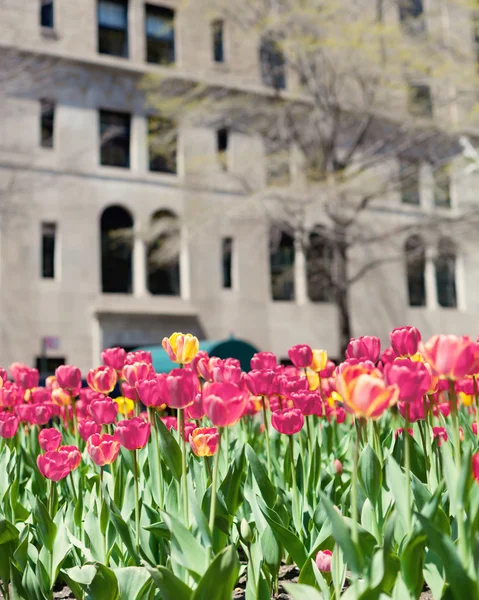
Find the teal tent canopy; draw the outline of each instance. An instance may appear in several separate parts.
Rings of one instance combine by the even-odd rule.
[[[200,342],[200,350],[205,351],[211,356],[215,356],[223,359],[228,358],[235,358],[239,360],[243,370],[250,370],[250,360],[255,353],[259,351],[258,349],[248,342],[234,338],[229,339],[220,341],[204,340]],[[153,364],[155,371],[159,373],[168,372],[178,366],[170,360],[162,346],[144,346],[136,350],[145,350],[151,352]]]

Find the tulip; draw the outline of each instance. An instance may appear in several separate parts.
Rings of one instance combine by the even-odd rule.
[[[194,372],[199,376],[201,376],[198,370],[198,364],[201,359],[207,363],[209,359],[209,354],[205,351],[200,350],[192,360],[191,362],[186,365],[185,364],[186,368],[190,369]]]
[[[66,406],[71,404],[72,400],[72,396],[70,392],[60,387],[55,387],[51,392],[51,397],[54,402],[59,406]]]
[[[89,387],[96,392],[104,394],[109,394],[114,389],[117,382],[117,374],[115,369],[104,365],[90,370],[87,376],[87,382]]]
[[[186,408],[186,416],[191,419],[199,420],[203,418],[205,413],[203,406],[202,393],[201,391],[196,394],[193,404],[192,404]]]
[[[37,466],[42,476],[53,481],[57,482],[68,476],[71,471],[69,458],[67,453],[55,451],[49,451],[44,454],[37,457]]]
[[[221,363],[217,363],[211,370],[211,376],[213,381],[218,382],[228,382],[233,383],[238,385],[240,382],[243,374],[240,366],[234,364],[230,364],[226,361],[222,361]]]
[[[300,431],[304,425],[304,417],[302,413],[299,409],[295,408],[290,409],[286,408],[287,409],[278,410],[272,413],[271,422],[272,426],[280,433],[288,435],[292,435]]]
[[[328,361],[328,356],[326,350],[316,349],[312,349],[313,356],[313,360],[309,366],[313,371],[318,372],[322,371],[326,368]]]
[[[191,334],[186,334],[175,332],[169,338],[165,337],[162,341],[162,345],[172,362],[180,364],[189,364],[195,357],[199,350],[199,342],[197,338]]]
[[[91,402],[88,408],[88,412],[95,422],[100,425],[111,424],[115,422],[118,411],[118,405],[109,397],[105,397],[101,400],[95,400]]]
[[[101,424],[96,423],[96,421],[91,418],[85,418],[80,420],[78,424],[78,428],[79,434],[82,440],[86,442],[92,435],[101,433],[102,428]]]
[[[166,403],[170,408],[183,409],[193,404],[199,388],[199,382],[195,373],[191,370],[179,369],[173,369],[169,374],[158,377],[158,383],[161,400]]]
[[[138,382],[152,378],[154,374],[153,368],[151,364],[144,362],[139,362],[132,364],[125,364],[122,371],[122,376],[130,386],[135,387]]]
[[[429,408],[429,401],[424,402],[423,398],[413,402],[398,402],[398,410],[402,417],[406,419],[411,423],[414,423],[420,420],[424,420],[426,417],[425,409],[428,410]]]
[[[61,432],[54,428],[49,428],[41,430],[38,436],[39,446],[45,451],[50,451],[57,450],[60,445],[62,440],[62,436]]]
[[[25,400],[32,403],[41,404],[51,400],[53,398],[51,397],[52,393],[49,389],[42,387],[36,387],[25,392]]]
[[[332,554],[331,550],[320,550],[317,554],[315,559],[316,565],[319,571],[324,572],[331,572]]]
[[[401,436],[404,434],[405,428],[397,428],[394,433],[394,437],[396,438],[401,435]],[[414,433],[412,428],[407,428],[408,434],[413,437]]]
[[[263,369],[258,370],[253,370],[245,375],[245,383],[252,395],[257,396],[269,396],[273,390],[273,381],[276,376],[274,370]]]
[[[136,402],[139,400],[137,392],[135,387],[130,386],[128,383],[122,381],[121,386],[123,394],[124,397]]]
[[[343,467],[342,463],[339,459],[335,459],[333,464],[336,475],[341,475],[343,472]]]
[[[472,457],[472,472],[474,480],[479,483],[479,453],[475,453]]]
[[[69,445],[65,446],[60,446],[57,451],[58,452],[64,454],[67,458],[68,463],[71,471],[75,470],[79,466],[81,462],[81,454],[77,446],[73,445]]]
[[[108,366],[116,370],[119,375],[122,370],[126,360],[127,354],[126,350],[120,347],[114,347],[103,350],[101,354],[102,360],[104,365]]]
[[[157,376],[153,379],[145,379],[137,382],[135,386],[140,400],[145,406],[150,407],[159,407],[164,405],[160,395],[160,389]]]
[[[125,360],[125,364],[134,364],[138,362],[145,362],[152,365],[152,357],[151,352],[143,350],[138,350],[136,351],[127,353]]]
[[[461,379],[466,375],[470,374],[474,368],[476,361],[476,345],[468,336],[457,337],[453,335],[439,335],[431,337],[425,344],[420,344],[420,351],[426,361],[430,366],[434,374],[440,377],[454,380]]]
[[[391,346],[397,356],[406,356],[410,357],[418,352],[418,346],[421,339],[421,335],[419,331],[416,327],[408,326],[393,329],[390,335]]]
[[[189,437],[190,446],[195,455],[200,457],[213,456],[215,453],[217,448],[219,436],[218,430],[213,427],[211,428],[195,428],[191,433]]]
[[[381,364],[384,366],[387,364],[392,363],[398,356],[393,348],[389,347],[391,348],[386,348],[381,355],[380,360]]]
[[[379,338],[372,336],[362,336],[356,339],[351,338],[346,351],[346,358],[355,358],[359,360],[368,360],[375,364],[378,361],[380,353],[380,342]]]
[[[8,381],[8,374],[6,370],[1,367],[0,368],[0,378],[2,382],[2,385],[6,382]]]
[[[5,386],[0,389],[0,408],[11,408],[21,402],[24,392],[24,390],[14,383],[6,382]]]
[[[90,457],[95,464],[101,467],[107,464],[113,463],[116,459],[120,451],[121,444],[113,435],[105,434],[93,434],[88,438],[86,446],[87,451]]]
[[[53,411],[51,406],[45,404],[41,405],[35,404],[26,404],[16,406],[16,412],[22,421],[37,425],[45,425],[53,417]]]
[[[399,390],[397,385],[387,386],[380,376],[380,372],[376,370],[370,373],[364,371],[363,367],[359,366],[349,366],[338,376],[337,380],[338,390],[342,398],[346,408],[348,410],[360,418],[377,418],[388,408],[397,402],[399,394]]]
[[[336,366],[334,362],[330,360],[328,360],[324,369],[319,372],[321,379],[326,379],[332,376],[335,370]]]
[[[313,361],[313,352],[310,346],[303,344],[299,344],[294,346],[288,350],[288,354],[291,361],[295,367],[300,368],[306,368],[310,366]]]
[[[193,421],[185,421],[184,424],[183,429],[182,436],[185,442],[188,442],[191,434],[197,427],[197,424]]]
[[[384,374],[387,385],[397,384],[399,391],[399,400],[402,402],[409,402],[420,401],[429,389],[431,381],[431,375],[423,363],[411,361],[409,358],[400,358],[391,363],[385,365],[384,370]]]
[[[309,390],[309,382],[307,378],[302,376],[297,375],[293,376],[280,375],[278,378],[280,386],[280,394],[290,399],[292,393],[296,392],[307,391]]]
[[[325,404],[325,410],[327,421],[330,422],[334,420],[339,424],[345,423],[346,418],[346,412],[343,408],[339,406],[335,406],[331,407],[329,404]],[[317,416],[322,416],[321,414]]]
[[[473,422],[472,425],[472,430],[475,436],[476,435],[477,437],[478,431],[478,426],[477,422]]]
[[[448,435],[446,429],[443,427],[433,427],[432,429],[433,435],[433,439],[437,439],[438,447],[439,447],[444,443],[442,442],[448,441]]]
[[[246,407],[248,399],[248,395],[247,390],[231,383],[206,383],[203,388],[203,404],[206,414],[213,424],[218,427],[222,427],[234,425],[242,416]]]
[[[117,440],[119,440],[122,446],[131,451],[143,448],[147,444],[150,434],[150,424],[141,417],[136,417],[132,419],[120,421],[117,425],[115,431],[115,436]]]
[[[135,406],[135,402],[129,398],[122,396],[113,399],[116,404],[118,408],[118,412],[122,415],[126,417],[133,414]],[[162,405],[163,409],[166,405]]]
[[[39,373],[37,369],[25,367],[17,370],[15,381],[20,387],[24,389],[30,389],[39,386]]]
[[[251,370],[270,369],[274,369],[277,364],[277,359],[275,354],[271,352],[260,352],[253,355],[250,362]]]
[[[19,420],[14,414],[6,412],[0,412],[0,437],[7,439],[14,437],[18,429],[19,424]]]
[[[161,417],[161,420],[164,424],[166,428],[170,431],[173,429],[177,430],[178,427],[177,418],[173,416],[167,416],[165,417]]]
[[[306,416],[309,415],[318,414],[322,415],[323,411],[322,400],[321,396],[318,392],[310,391],[304,391],[300,392],[294,392],[290,395],[295,408],[301,410],[302,414]]]
[[[74,366],[70,365],[62,365],[56,369],[55,374],[58,384],[60,387],[70,391],[75,390],[81,386],[81,373],[80,369]]]

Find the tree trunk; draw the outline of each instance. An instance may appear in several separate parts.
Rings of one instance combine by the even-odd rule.
[[[352,336],[352,328],[349,301],[348,268],[347,244],[344,240],[345,232],[341,232],[342,234],[336,245],[336,279],[335,283],[336,301],[338,312],[338,326],[340,355],[340,359],[344,359],[344,354]]]

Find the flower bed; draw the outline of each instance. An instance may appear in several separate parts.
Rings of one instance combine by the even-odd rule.
[[[87,373],[88,388],[81,388],[81,373],[75,366],[60,366],[42,389],[37,371],[16,363],[0,373],[0,590],[5,598],[45,600],[70,592],[72,597],[99,600],[209,600],[289,598],[296,600],[344,599],[479,599],[479,503],[478,398],[479,346],[467,337],[437,336],[423,344],[416,328],[406,327],[391,332],[391,347],[381,353],[379,340],[367,336],[350,341],[343,364],[333,365],[324,352],[301,345],[289,349],[292,366],[279,366],[273,353],[255,354],[249,373],[244,373],[235,359],[222,360],[198,351],[198,340],[191,335],[173,334],[163,346],[178,367],[167,374],[155,374],[149,353],[110,348],[102,353],[103,365]],[[119,384],[121,395],[110,397]]]

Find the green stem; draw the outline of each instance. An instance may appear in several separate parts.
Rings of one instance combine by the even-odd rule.
[[[449,393],[450,397],[451,411],[453,434],[453,444],[456,467],[459,475],[461,468],[461,453],[459,431],[458,414],[457,399],[454,385],[454,381],[451,380]],[[453,494],[455,498],[456,508],[456,516],[458,531],[458,538],[461,555],[464,566],[467,564],[467,551],[466,538],[462,500],[457,494],[457,489]]]
[[[185,422],[184,409],[178,409],[178,429],[180,433],[181,440],[182,460],[182,485],[183,507],[185,521],[185,525],[188,529],[189,525],[189,507],[188,496],[187,473],[186,450],[186,443],[184,433],[184,424]]]
[[[218,443],[216,451],[213,471],[212,486],[210,509],[209,526],[211,533],[213,536],[214,529],[216,509],[216,497],[217,485],[219,462],[223,429],[221,426],[218,430],[219,437],[218,438]]]
[[[427,451],[428,446],[426,442],[425,435],[422,422],[418,420],[418,426],[420,434],[422,444],[423,448],[425,466],[426,476],[426,486],[429,487],[429,457]]]
[[[271,480],[271,464],[270,445],[269,430],[269,426],[266,409],[265,397],[263,395],[262,400],[263,416],[266,440],[267,460],[268,475]]]
[[[411,491],[411,479],[410,475],[411,469],[411,450],[410,446],[409,423],[409,419],[408,408],[406,411],[406,426],[404,431],[405,453],[405,463],[406,485],[406,503],[407,507],[406,516],[407,521],[406,525],[407,527],[408,535],[411,535],[412,528],[412,524]]]
[[[150,406],[147,408],[148,412],[149,420],[153,429],[153,435],[156,453],[157,453],[158,459],[159,470],[158,475],[158,487],[159,507],[162,511],[164,507],[163,492],[163,486],[161,470],[161,456],[159,442],[159,436],[156,424],[154,409]]]
[[[308,448],[309,460],[312,461],[312,442],[311,431],[310,420],[309,415],[305,417],[307,431],[308,443]]]
[[[138,463],[137,450],[133,450],[134,481],[135,501],[135,522],[136,534],[135,539],[136,547],[136,551],[139,555],[140,539],[140,508],[139,497],[138,474]]]
[[[293,435],[288,435],[289,441],[290,455],[291,465],[292,486],[293,498],[293,515],[296,515],[297,519],[297,526],[300,527],[302,521],[301,516],[299,510],[299,503],[297,486],[296,475],[296,468],[294,458],[294,448]]]
[[[256,581],[254,568],[250,544],[248,544],[247,547],[249,562],[249,567],[251,571],[251,577],[254,583],[254,587],[256,588]]]
[[[358,471],[360,435],[362,424],[361,420],[358,420],[356,428],[356,436],[354,449],[351,488],[351,507],[352,529],[352,535],[353,543],[357,545],[359,540],[358,533],[358,500],[357,495]]]
[[[54,484],[53,480],[49,480],[49,489],[48,510],[52,521],[54,517],[53,512],[53,506],[54,488]]]

